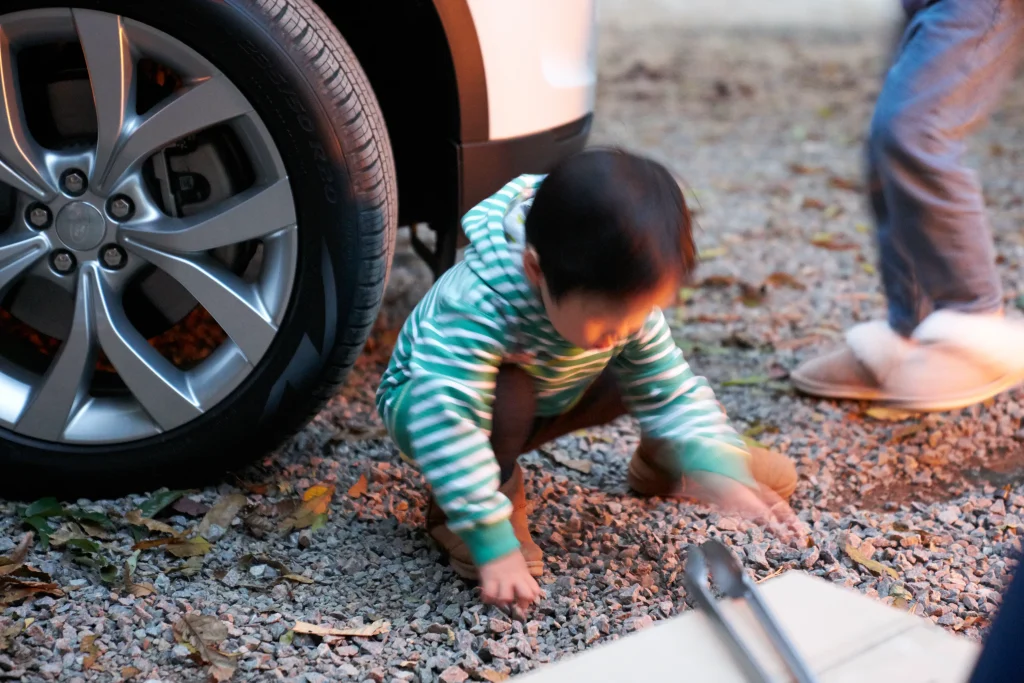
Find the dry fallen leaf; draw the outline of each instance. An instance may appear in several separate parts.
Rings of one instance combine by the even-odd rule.
[[[89,670],[104,671],[103,667],[96,663],[100,653],[98,647],[95,642],[99,636],[95,635],[88,635],[83,637],[80,646],[80,651],[85,655],[82,665],[84,669]]]
[[[209,674],[216,681],[228,680],[233,674],[236,666],[234,660],[218,648],[228,636],[227,624],[214,616],[203,615],[193,612],[186,615],[173,624],[173,631],[177,641],[191,648],[202,662],[210,665]]]
[[[167,573],[179,573],[183,576],[188,577],[192,577],[202,570],[203,561],[201,556],[196,556],[187,559],[185,563],[176,567],[167,570]]]
[[[855,548],[847,542],[844,547],[844,550],[851,560],[867,569],[876,575],[888,574],[894,579],[899,579],[899,575],[893,568],[874,560],[870,559],[862,552],[859,549]]]
[[[550,457],[557,463],[574,470],[588,475],[592,469],[592,462],[588,460],[573,459],[558,449],[553,449],[541,448],[540,451]]]
[[[55,548],[60,548],[66,545],[70,541],[84,539],[88,538],[83,530],[77,523],[71,522],[66,522],[59,527],[54,533],[50,535],[50,545]]]
[[[390,631],[390,622],[383,620],[379,620],[364,626],[348,628],[335,628],[298,621],[292,629],[295,633],[319,636],[343,637],[373,637]]]
[[[0,557],[0,576],[6,575],[15,571],[23,565],[26,559],[32,543],[33,536],[33,532],[28,532],[23,535],[21,540],[10,556]]]
[[[293,514],[284,520],[281,526],[283,532],[310,527],[319,519],[324,520],[327,516],[331,499],[335,490],[334,484],[318,484],[311,487],[304,492],[302,502]]]
[[[229,528],[234,519],[247,503],[247,499],[245,495],[238,493],[232,493],[221,497],[205,515],[198,528],[197,532],[201,537],[209,535],[210,528],[215,525],[225,529]]]
[[[14,638],[21,634],[28,625],[25,621],[18,621],[3,629],[0,629],[0,652],[7,650],[10,646]]]
[[[6,607],[20,602],[30,597],[40,594],[44,594],[56,597],[63,597],[64,593],[57,584],[47,581],[26,580],[13,576],[0,576],[0,607]]]
[[[882,406],[869,407],[864,414],[876,420],[895,422],[902,421],[918,416],[915,413]]]
[[[290,573],[283,575],[283,579],[299,583],[307,584],[311,584],[315,583],[313,579],[300,575]]]
[[[781,287],[783,286],[802,291],[806,290],[806,286],[791,274],[783,272],[774,272],[766,279],[765,284],[775,287]]]
[[[174,539],[165,546],[166,551],[178,558],[188,558],[201,556],[210,552],[212,546],[206,539],[200,536],[190,539]]]
[[[833,233],[824,232],[815,234],[811,239],[811,244],[818,247],[833,251],[857,250],[859,245],[843,236]]]
[[[509,679],[508,675],[497,671],[484,669],[480,673],[481,677],[492,683],[498,683]]]
[[[711,260],[726,255],[727,251],[726,247],[715,247],[699,251],[698,258],[702,261]]]
[[[129,666],[121,668],[121,677],[126,680],[128,680],[137,677],[141,672],[140,670],[134,667]]]
[[[171,505],[171,509],[184,514],[194,517],[199,517],[205,514],[210,510],[210,506],[186,496],[178,499]]]
[[[859,193],[863,190],[861,183],[858,181],[853,179],[837,176],[830,177],[829,183],[830,187],[837,189],[845,190]]]
[[[358,498],[364,495],[368,489],[368,483],[365,475],[361,475],[357,482],[347,491],[348,495],[353,498]]]
[[[892,442],[900,441],[917,433],[925,429],[925,425],[918,423],[907,425],[895,430],[894,431],[891,437]]]
[[[142,526],[150,531],[158,533],[165,533],[175,537],[181,535],[173,527],[163,522],[149,518],[144,517],[141,510],[137,509],[131,511],[125,515],[125,520],[130,524],[137,526]]]

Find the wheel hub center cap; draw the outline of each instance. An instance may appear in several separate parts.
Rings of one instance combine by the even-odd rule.
[[[57,234],[63,243],[70,249],[81,251],[93,249],[99,246],[104,238],[106,230],[106,222],[99,210],[87,203],[79,201],[67,204],[58,214],[55,225]]]

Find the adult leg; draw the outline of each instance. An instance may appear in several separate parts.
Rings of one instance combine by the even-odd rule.
[[[1024,326],[1001,318],[1002,296],[981,190],[976,175],[963,164],[966,136],[984,122],[1015,70],[1024,33],[1024,4],[1017,0],[939,0],[913,15],[886,80],[872,121],[869,144],[869,187],[878,225],[881,271],[889,306],[889,321],[858,325],[848,332],[845,346],[831,354],[805,363],[792,374],[794,384],[807,393],[825,397],[892,401],[917,410],[949,410],[982,401],[1018,383],[1024,375],[1024,360],[1018,350],[1024,342]]]

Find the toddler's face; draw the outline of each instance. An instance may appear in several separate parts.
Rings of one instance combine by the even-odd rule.
[[[663,308],[672,304],[678,295],[675,282],[665,282],[652,290],[624,300],[614,300],[598,295],[580,292],[571,292],[557,300],[553,298],[536,264],[532,264],[528,251],[524,262],[528,278],[539,289],[548,317],[556,331],[570,343],[587,350],[607,350],[639,331],[655,308]]]

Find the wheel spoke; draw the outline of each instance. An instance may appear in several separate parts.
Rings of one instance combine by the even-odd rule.
[[[13,51],[6,35],[0,26],[0,113],[4,117],[0,123],[0,180],[38,200],[47,200],[57,192],[45,166],[43,152],[31,137],[25,120]]]
[[[182,219],[166,219],[150,225],[137,227],[127,225],[121,228],[121,234],[133,241],[156,249],[179,253],[206,251],[263,237],[295,223],[296,215],[289,183],[286,177],[268,186],[250,189],[218,205],[215,210]]]
[[[134,64],[127,35],[123,29],[121,17],[109,13],[78,9],[73,9],[73,16],[88,68],[95,106],[97,123],[97,144],[92,183],[102,187],[110,164],[120,144],[128,116],[134,115],[135,93]]]
[[[186,136],[214,125],[231,120],[251,111],[251,107],[238,90],[223,75],[216,75],[195,82],[187,86],[143,118],[130,134],[113,158],[111,167],[102,186],[105,190],[115,186],[127,171],[142,162],[152,154]]]
[[[129,241],[129,245],[139,255],[169,274],[189,291],[207,310],[231,339],[236,343],[250,363],[255,364],[263,355],[275,336],[278,328],[266,310],[254,286],[245,282],[214,259],[205,255],[189,257],[178,256],[140,245],[132,245]]]
[[[46,237],[41,234],[37,234],[5,242],[0,242],[0,294],[4,293],[9,286],[21,275],[47,253],[49,247],[49,243]]]
[[[92,266],[89,271],[96,293],[94,307],[96,334],[99,344],[125,384],[156,424],[166,431],[197,417],[203,412],[188,383],[186,375],[158,352],[128,321],[119,302],[114,301],[97,268]]]
[[[95,332],[93,320],[93,301],[96,295],[87,269],[79,273],[72,325],[56,357],[51,363],[38,389],[33,393],[28,406],[21,416],[15,428],[18,432],[37,438],[54,441],[62,439],[71,417],[87,396],[95,364]]]

